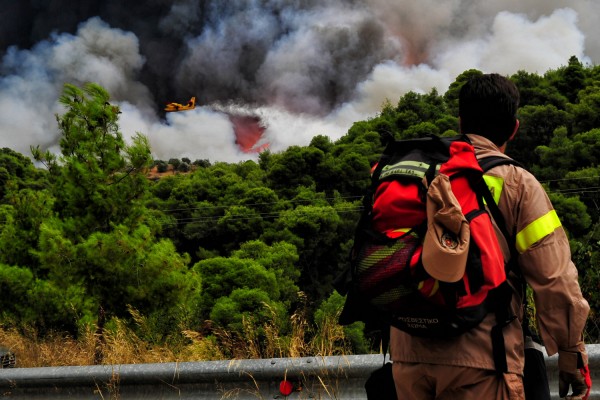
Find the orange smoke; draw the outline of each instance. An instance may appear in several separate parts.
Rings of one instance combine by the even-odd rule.
[[[427,61],[427,51],[424,45],[420,45],[404,37],[400,37],[406,51],[403,62],[404,66],[409,66],[418,65]]]
[[[428,40],[420,35],[418,33],[415,29],[403,29],[398,27],[396,23],[389,26],[390,33],[397,38],[401,43],[404,51],[402,65],[407,67],[427,62],[428,57]]]
[[[240,150],[246,153],[257,153],[262,151],[268,147],[268,143],[259,144],[259,142],[262,138],[265,130],[266,129],[261,120],[258,116],[241,115],[227,114],[233,126],[236,139],[236,143]]]

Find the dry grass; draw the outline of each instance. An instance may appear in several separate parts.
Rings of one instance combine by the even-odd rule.
[[[94,340],[85,335],[82,339],[76,340],[69,335],[51,334],[46,335],[43,339],[38,336],[37,332],[33,331],[22,333],[12,330],[0,329],[0,342],[17,356],[17,367],[37,367],[56,366],[79,365],[89,365],[93,362],[94,348]]]
[[[99,345],[102,356],[102,364],[127,364],[244,359],[338,355],[350,353],[350,346],[345,343],[342,329],[336,322],[336,318],[326,319],[322,326],[310,326],[303,310],[291,316],[286,334],[280,330],[282,325],[273,309],[271,320],[260,325],[249,319],[245,319],[242,333],[232,333],[222,328],[207,326],[206,334],[190,330],[185,330],[177,334],[175,339],[163,344],[152,344],[135,334],[146,329],[144,318],[133,310],[130,310],[136,325],[135,331],[122,320],[113,320],[111,329],[106,329],[101,341],[93,329],[75,338],[67,334],[55,333],[47,334],[42,337],[34,330],[22,332],[0,327],[0,344],[10,349],[17,357],[17,367],[36,367],[90,365],[94,364],[96,349]]]
[[[0,329],[0,343],[16,355],[18,367],[36,367],[86,365],[93,365],[96,346],[96,338],[94,332],[88,332],[76,339],[69,335],[56,333],[48,334],[41,338],[34,332],[28,332],[24,334],[11,330]],[[150,346],[142,341],[130,330],[123,327],[115,332],[107,334],[102,345],[103,364],[129,364],[163,362],[176,360],[175,353],[168,348],[160,346]]]

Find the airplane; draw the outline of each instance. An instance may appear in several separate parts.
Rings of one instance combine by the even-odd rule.
[[[187,104],[185,105],[173,102],[166,104],[164,110],[168,112],[172,112],[188,110],[194,109],[195,107],[196,98],[195,97],[191,97],[191,98]]]

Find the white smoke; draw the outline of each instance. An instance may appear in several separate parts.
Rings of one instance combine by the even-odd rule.
[[[573,54],[586,64],[600,61],[600,45],[593,40],[600,29],[593,16],[600,15],[600,3],[583,0],[522,2],[515,0],[476,3],[468,0],[433,1],[342,0],[325,3],[303,1],[295,9],[283,1],[207,2],[188,0],[176,2],[155,27],[156,35],[182,40],[185,45],[175,58],[142,50],[165,48],[166,44],[141,43],[142,37],[126,29],[119,29],[97,17],[83,22],[74,34],[57,32],[28,50],[12,47],[5,53],[0,70],[0,145],[30,155],[30,145],[53,149],[59,136],[54,115],[62,110],[57,101],[64,83],[82,84],[91,80],[105,87],[122,110],[120,121],[121,130],[128,138],[138,132],[148,135],[156,159],[186,158],[233,162],[257,156],[240,151],[236,144],[233,126],[217,104],[233,102],[239,111],[259,116],[266,126],[265,137],[273,151],[280,151],[291,145],[307,145],[315,135],[326,135],[336,139],[342,136],[354,122],[374,116],[386,101],[394,103],[409,90],[424,93],[434,88],[443,94],[459,73],[472,68],[509,75],[521,70],[540,73],[563,66]],[[164,98],[139,78],[144,65],[155,71],[166,71],[163,85],[173,84],[183,98]],[[188,102],[185,96],[196,95],[199,101],[196,110],[165,115],[160,112],[166,101]]]
[[[30,146],[39,146],[43,148],[51,148],[57,144],[59,136],[55,115],[64,111],[58,100],[65,82],[80,85],[89,82],[96,82],[104,87],[116,98],[132,99],[137,102],[139,110],[149,110],[153,109],[150,93],[144,86],[135,80],[136,73],[143,64],[143,59],[139,53],[137,38],[133,34],[110,28],[107,24],[96,18],[92,18],[81,26],[77,36],[67,34],[55,35],[46,41],[39,43],[30,51],[11,48],[3,59],[2,70],[7,72],[0,80],[0,120],[1,146],[10,148],[26,155],[30,155]],[[155,114],[146,112],[146,116]]]
[[[159,159],[166,160],[173,158],[208,159],[229,162],[238,162],[242,157],[242,153],[236,148],[233,129],[226,115],[221,113],[217,113],[202,107],[183,113],[172,113],[167,116],[167,121],[151,123],[147,123],[137,109],[129,104],[121,104],[122,115],[120,119],[120,125],[123,132],[131,132],[140,131],[148,136],[154,149],[155,156]],[[218,160],[211,156],[218,155]]]
[[[37,145],[48,148],[58,142],[58,135],[54,113],[59,112],[60,108],[56,102],[59,87],[57,83],[48,77],[46,65],[47,54],[46,49],[37,48],[32,51],[17,51],[13,49],[9,50],[3,60],[3,70],[14,71],[0,80],[0,120],[1,146],[10,148],[26,155],[30,155],[30,145]]]
[[[489,33],[473,39],[459,42],[452,42],[450,46],[437,47],[432,62],[441,69],[449,70],[454,75],[470,68],[476,68],[486,71],[492,71],[508,75],[514,73],[520,69],[530,72],[542,74],[551,68],[555,68],[565,65],[570,56],[575,55],[583,62],[590,62],[589,58],[584,54],[584,36],[577,26],[577,13],[571,9],[558,9],[548,16],[543,16],[534,21],[530,21],[525,15],[502,12],[498,13],[491,24]],[[443,48],[450,48],[450,51],[443,51]]]

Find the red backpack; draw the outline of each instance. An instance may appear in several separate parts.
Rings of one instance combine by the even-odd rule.
[[[424,337],[446,337],[458,335],[478,325],[489,312],[496,313],[498,323],[493,332],[495,353],[502,355],[497,361],[498,370],[506,370],[502,328],[515,318],[509,308],[512,292],[506,280],[509,265],[500,248],[490,214],[506,236],[503,218],[483,178],[484,170],[476,158],[474,149],[466,136],[447,138],[432,136],[424,138],[396,141],[388,145],[372,173],[371,185],[363,199],[364,209],[356,230],[354,245],[350,257],[350,268],[344,282],[336,287],[340,293],[348,295],[339,322],[344,325],[358,320],[390,324],[413,335]],[[485,161],[485,170],[501,164],[517,164],[509,158],[493,157]]]

